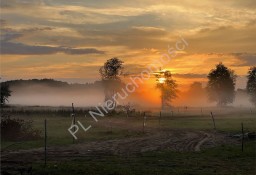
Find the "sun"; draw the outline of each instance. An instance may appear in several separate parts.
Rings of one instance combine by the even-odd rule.
[[[158,79],[159,83],[163,84],[166,80],[167,79],[162,77]]]

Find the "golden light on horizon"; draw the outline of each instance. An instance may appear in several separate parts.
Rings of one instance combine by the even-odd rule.
[[[162,77],[158,79],[158,82],[162,84],[166,81],[166,80],[167,79]]]
[[[109,6],[102,2],[95,1],[91,7],[86,1],[78,3],[66,0],[64,4],[51,2],[39,5],[33,2],[24,3],[19,2],[5,1],[7,8],[3,8],[1,12],[1,26],[3,38],[0,60],[2,64],[1,78],[6,80],[19,79],[48,78],[61,79],[76,83],[98,81],[100,77],[98,70],[106,60],[115,57],[120,57],[124,63],[124,67],[129,74],[137,74],[161,57],[162,53],[169,53],[179,38],[178,30],[189,45],[184,51],[177,50],[175,56],[168,63],[154,65],[162,68],[152,75],[169,71],[179,83],[179,87],[186,88],[195,81],[207,81],[206,76],[217,63],[222,62],[233,70],[241,77],[237,83],[239,88],[245,88],[246,75],[250,66],[255,64],[255,42],[249,36],[254,36],[255,31],[254,18],[254,10],[249,3],[242,1],[238,3],[223,3],[220,7],[218,2],[210,0],[204,3],[194,2],[164,1],[160,3],[152,1],[138,3],[135,7],[132,3],[116,2]],[[233,36],[240,38],[239,42],[233,42]],[[151,83],[153,87],[157,78],[153,77]],[[33,20],[33,24],[23,22]],[[157,83],[165,83],[164,78]],[[84,18],[84,16],[91,16],[91,18]],[[39,12],[46,15],[38,15]],[[116,16],[114,21],[112,15]],[[29,13],[24,8],[29,9]]]

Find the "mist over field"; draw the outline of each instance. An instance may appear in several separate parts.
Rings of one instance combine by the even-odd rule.
[[[0,175],[217,175],[256,175],[256,49],[256,0],[183,0],[162,0],[158,1],[146,0],[34,0],[0,0],[0,82],[1,94],[0,107],[1,125],[0,132],[1,138]]]
[[[12,94],[9,100],[10,104],[16,105],[41,106],[70,106],[73,102],[76,106],[83,107],[92,107],[97,106],[104,103],[104,87],[100,82],[96,82],[91,84],[70,84],[63,82],[58,82],[53,80],[54,81],[49,83],[35,82],[31,81],[26,83],[26,81],[18,84],[12,83],[10,87]],[[216,106],[216,104],[209,102],[205,88],[194,88],[192,87],[187,90],[183,92],[179,92],[178,98],[173,101],[173,106],[180,106],[201,107]],[[140,96],[140,90],[142,89],[137,89],[134,93],[128,94],[128,97],[124,100],[118,98],[119,105],[124,105],[128,103],[132,104],[134,108],[160,108],[160,93],[157,93],[157,89],[152,88],[147,90],[146,93],[156,92],[155,99],[149,101],[146,96]],[[245,90],[238,89],[236,92],[236,97],[234,102],[231,106],[247,107],[251,107],[251,104]],[[120,95],[124,95],[122,91],[119,91]],[[57,82],[59,84],[55,84]]]
[[[79,85],[53,86],[45,84],[45,85],[40,84],[36,83],[31,83],[33,84],[18,86],[11,86],[12,95],[9,100],[11,104],[25,105],[34,106],[32,105],[49,106],[70,106],[71,103],[75,103],[77,107],[78,106],[93,106],[103,101],[104,97],[103,88],[99,85],[95,85],[93,88],[89,86],[84,86],[80,87]]]

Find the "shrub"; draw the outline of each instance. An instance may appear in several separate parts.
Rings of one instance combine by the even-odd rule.
[[[32,124],[33,123],[30,119],[30,121],[25,121],[22,119],[9,118],[11,117],[9,116],[2,116],[1,119],[1,137],[3,140],[18,141],[22,141],[39,139],[40,137],[41,131],[36,129],[33,129]]]

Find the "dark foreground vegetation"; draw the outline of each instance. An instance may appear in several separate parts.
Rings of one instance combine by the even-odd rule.
[[[39,175],[52,174],[57,175],[84,174],[88,174],[92,175],[96,174],[103,175],[138,175],[145,174],[154,175],[158,174],[165,175],[215,175],[254,175],[256,170],[255,167],[255,148],[256,144],[255,140],[250,142],[246,143],[246,148],[244,152],[241,152],[241,147],[237,146],[227,145],[209,149],[201,152],[193,152],[181,153],[168,151],[150,152],[144,153],[140,155],[128,157],[112,156],[92,155],[82,159],[78,159],[70,161],[56,162],[49,162],[45,168],[43,163],[33,164],[34,172]]]
[[[255,164],[256,154],[255,150],[256,144],[255,140],[245,137],[244,150],[241,149],[241,123],[243,123],[245,135],[250,132],[256,132],[255,109],[245,108],[189,108],[184,110],[173,108],[173,112],[169,113],[162,113],[162,117],[159,119],[159,112],[146,112],[145,129],[143,126],[144,118],[139,111],[128,117],[125,112],[119,112],[103,117],[99,118],[99,122],[95,123],[90,117],[85,118],[84,115],[88,113],[88,109],[78,109],[76,115],[76,119],[85,125],[91,124],[92,128],[87,132],[80,130],[77,134],[78,139],[73,144],[73,139],[68,130],[72,121],[70,115],[71,111],[65,108],[29,107],[9,107],[4,110],[12,116],[26,122],[33,120],[31,128],[42,131],[39,138],[35,140],[22,139],[20,140],[6,140],[2,138],[1,156],[2,174],[6,174],[67,175],[85,174],[96,175],[123,175],[144,174],[153,175],[158,174],[165,175],[169,174],[174,175],[211,175],[215,174],[222,175],[228,175],[232,174],[243,175],[251,175],[255,174]],[[45,167],[44,152],[44,120],[47,119],[47,159]],[[213,124],[210,112],[213,112],[216,124],[216,130],[213,129]],[[18,134],[13,133],[13,136]]]

